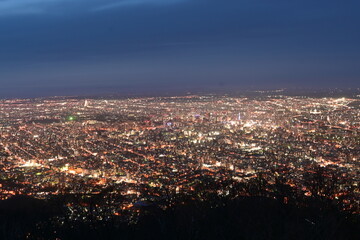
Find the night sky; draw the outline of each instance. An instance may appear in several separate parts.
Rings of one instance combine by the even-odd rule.
[[[116,0],[0,0],[0,97],[21,97],[86,94],[122,93],[174,92],[224,89],[269,88],[281,88],[360,87],[360,0],[354,0]]]

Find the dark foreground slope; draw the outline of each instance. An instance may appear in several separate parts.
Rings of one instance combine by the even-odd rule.
[[[308,200],[305,206],[286,204],[282,201],[266,197],[240,197],[235,199],[217,198],[210,198],[206,201],[192,200],[179,201],[165,210],[154,204],[140,209],[141,213],[136,223],[128,224],[115,218],[105,221],[82,222],[78,221],[65,221],[61,224],[54,220],[56,216],[60,216],[65,213],[61,201],[45,201],[24,197],[18,197],[0,202],[0,239],[63,239],[147,239],[287,239],[360,239],[359,231],[360,227],[358,215],[341,212],[333,206],[321,207],[325,204],[315,199]]]

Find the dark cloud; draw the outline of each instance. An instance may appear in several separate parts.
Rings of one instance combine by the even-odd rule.
[[[360,6],[359,1],[329,1],[241,0],[176,0],[172,1],[154,0],[126,0],[122,1],[102,0],[75,1],[65,0],[0,0],[0,79],[2,86],[0,94],[23,95],[25,91],[29,95],[46,94],[46,89],[53,94],[73,94],[77,92],[91,91],[100,87],[113,90],[146,91],[153,88],[172,89],[187,87],[197,89],[206,85],[211,86],[262,87],[294,86],[317,87],[326,86],[341,87],[345,86],[358,87],[360,54],[360,33],[358,29],[360,18],[357,12]]]

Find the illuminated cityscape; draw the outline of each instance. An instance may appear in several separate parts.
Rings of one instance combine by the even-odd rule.
[[[360,24],[360,0],[304,0],[298,1],[232,0],[0,0],[0,240],[294,240],[360,240]]]
[[[360,121],[359,100],[350,98],[322,98],[271,96],[259,98],[215,96],[199,96],[116,99],[89,99],[63,98],[4,100],[0,102],[1,113],[0,120],[1,181],[0,196],[2,200],[20,194],[46,199],[53,195],[66,194],[96,194],[111,186],[126,199],[119,204],[115,202],[109,214],[117,214],[120,209],[136,209],[136,204],[142,201],[155,201],[161,199],[167,190],[174,193],[195,191],[193,186],[201,177],[208,176],[220,181],[233,180],[237,182],[246,182],[261,175],[270,185],[275,183],[275,177],[282,176],[288,185],[308,196],[315,194],[304,182],[304,176],[318,167],[326,168],[335,173],[338,190],[328,197],[336,199],[343,197],[344,210],[359,211],[359,191]],[[70,212],[74,212],[69,205]]]

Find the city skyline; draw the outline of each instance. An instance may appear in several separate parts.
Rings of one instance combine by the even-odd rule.
[[[310,0],[83,0],[0,0],[0,240],[145,239],[208,239],[267,239],[320,239],[360,239],[360,64],[360,0]]]
[[[290,239],[297,231],[297,239],[358,239],[360,195],[359,186],[360,124],[359,97],[333,97],[285,96],[282,91],[272,92],[260,92],[260,96],[245,97],[202,95],[159,97],[103,98],[58,97],[30,99],[10,99],[0,100],[0,215],[0,226],[7,230],[1,232],[2,239],[70,239],[110,239],[218,239],[242,239],[251,235],[255,239]],[[225,237],[217,237],[217,231],[226,232]],[[211,226],[212,221],[217,222],[215,230]],[[227,221],[236,227],[228,228]],[[135,233],[140,236],[130,237]]]

